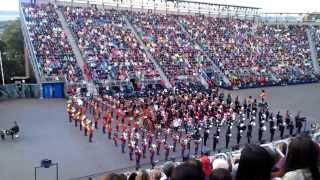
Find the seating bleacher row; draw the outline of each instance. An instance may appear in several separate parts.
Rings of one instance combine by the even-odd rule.
[[[63,80],[63,75],[66,75],[68,82],[79,82],[82,78],[82,74],[80,69],[75,58],[71,47],[67,39],[66,35],[63,31],[61,24],[58,20],[58,16],[53,5],[49,4],[48,5],[32,6],[23,7],[27,27],[31,40],[35,50],[35,54],[43,77],[51,80]]]
[[[270,85],[281,83],[293,83],[313,80],[314,76],[312,63],[307,36],[303,26],[293,25],[286,26],[282,25],[261,25],[256,23],[252,20],[243,20],[231,18],[219,18],[200,16],[183,16],[179,19],[193,37],[210,56],[217,65],[221,68],[224,73],[230,80],[234,86],[243,87]]]
[[[317,26],[312,29],[313,37],[315,43],[315,47],[317,55],[317,58],[320,59],[320,27],[318,26]]]
[[[159,79],[160,77],[159,72],[154,67],[152,63],[148,58],[142,47],[138,42],[124,20],[120,12],[113,10],[99,10],[96,8],[74,8],[66,7],[64,10],[64,14],[73,32],[76,36],[78,40],[78,44],[86,60],[87,65],[90,70],[93,80],[96,82],[112,80],[119,80],[121,81],[133,79]]]
[[[160,65],[165,73],[169,78],[173,85],[177,81],[185,78],[198,76],[202,70],[208,74],[213,74],[212,66],[212,62],[196,45],[188,34],[182,29],[177,22],[177,17],[172,15],[151,14],[137,13],[130,13],[129,18],[130,22],[132,23],[150,52]]]
[[[311,82],[317,81],[313,66],[306,30],[310,26],[292,25],[275,25],[265,24],[251,20],[244,20],[233,17],[225,18],[184,15],[180,16],[100,9],[94,7],[62,7],[63,13],[77,40],[79,47],[86,62],[86,66],[89,70],[89,76],[97,83],[109,81],[128,81],[132,79],[139,80],[148,79],[161,81],[160,74],[145,51],[143,45],[168,78],[173,85],[186,86],[185,79],[197,81],[200,76],[207,80],[210,85],[214,83],[219,85],[221,74],[214,71],[214,66],[218,67],[225,76],[230,80],[232,88],[243,88]],[[55,75],[68,72],[79,76],[80,72],[65,34],[63,32],[53,4],[39,7],[25,7],[25,11],[27,23],[40,65],[46,75]],[[315,27],[313,37],[318,53],[320,48],[319,27]],[[145,45],[140,44],[125,19],[127,18]]]

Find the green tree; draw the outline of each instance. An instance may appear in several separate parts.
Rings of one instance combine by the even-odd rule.
[[[0,50],[2,53],[3,67],[5,76],[5,80],[6,82],[10,82],[10,78],[14,76],[24,76],[25,74],[24,63],[24,46],[22,32],[20,26],[20,22],[19,20],[15,20],[10,22],[5,29],[0,38]]]

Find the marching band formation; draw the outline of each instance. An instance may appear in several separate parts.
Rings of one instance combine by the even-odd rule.
[[[174,92],[166,90],[157,93],[152,96],[123,98],[118,96],[104,96],[103,98],[95,97],[86,98],[73,96],[67,103],[67,110],[69,117],[69,122],[74,124],[76,128],[79,124],[80,131],[84,130],[84,136],[89,136],[89,142],[92,142],[94,132],[101,128],[103,134],[116,146],[121,146],[121,152],[129,154],[130,160],[135,160],[138,168],[142,157],[146,159],[149,152],[150,163],[155,166],[155,157],[163,153],[166,161],[170,158],[170,153],[179,151],[181,157],[189,156],[192,150],[195,156],[203,152],[204,148],[216,151],[219,143],[223,143],[220,138],[225,140],[225,148],[230,148],[230,143],[234,138],[237,145],[253,142],[254,132],[258,130],[258,139],[259,143],[264,143],[265,139],[274,141],[276,133],[282,139],[285,135],[286,128],[288,135],[292,136],[300,133],[307,119],[300,116],[300,111],[294,118],[288,110],[282,116],[280,112],[276,114],[270,111],[269,106],[266,100],[266,93],[262,90],[259,100],[254,99],[250,96],[240,102],[239,97],[232,98],[230,94],[226,95],[217,88],[210,90],[201,92],[184,90],[178,90]],[[207,143],[209,138],[212,138],[212,146]],[[270,133],[266,132],[268,128]]]

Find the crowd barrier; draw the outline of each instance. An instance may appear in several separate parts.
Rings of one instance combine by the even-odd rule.
[[[4,85],[0,86],[0,100],[10,99],[23,98],[41,98],[42,96],[41,88],[42,90],[41,84],[6,84],[8,85]]]
[[[64,88],[64,83],[62,82],[57,82],[55,83],[51,83],[31,84],[9,84],[0,86],[0,100],[12,99],[23,98],[64,98],[66,93]]]
[[[74,178],[69,179],[72,180],[99,180],[100,177],[108,174],[115,173],[121,173],[127,175],[125,176],[129,176],[132,172],[136,171],[136,166],[130,166],[124,168],[106,171],[85,176]],[[282,153],[280,149],[282,146],[283,148],[282,144],[286,145],[286,151],[287,153],[291,137],[286,139],[284,139],[264,144],[260,146],[265,147],[271,149],[275,149],[277,152]],[[219,153],[212,154],[209,158],[211,160],[215,159],[213,158],[215,157],[222,156],[227,157],[229,153],[232,157],[240,157],[241,150],[237,150],[231,151],[226,149],[226,150]],[[315,124],[313,128],[309,131],[303,132],[305,133],[310,134],[312,138],[315,142],[320,143],[320,124],[318,123],[319,124]],[[151,163],[140,164],[140,169],[150,169],[152,168],[150,164]],[[160,167],[161,169],[163,163],[167,161],[162,160],[158,161],[156,166]],[[175,162],[178,164],[182,162],[182,157],[177,157]],[[284,156],[287,154],[283,154]]]

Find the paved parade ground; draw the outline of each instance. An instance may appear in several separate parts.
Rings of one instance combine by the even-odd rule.
[[[102,134],[100,129],[94,133],[93,143],[88,143],[88,138],[83,136],[83,132],[68,122],[65,104],[65,100],[61,99],[46,100],[24,99],[19,100],[10,100],[0,102],[0,129],[10,128],[16,120],[21,128],[20,137],[13,142],[9,139],[0,142],[0,180],[34,179],[34,167],[39,166],[41,159],[47,158],[59,163],[59,179],[68,179],[111,170],[122,168],[134,165],[134,161],[129,161],[128,154],[122,155],[120,151],[120,147],[116,148],[111,141],[107,140],[107,136]],[[288,109],[295,115],[297,111],[301,111],[303,116],[307,116],[309,120],[316,121],[320,119],[320,113],[319,109],[320,101],[320,84],[310,84],[285,87],[280,87],[264,88],[268,94],[267,100],[271,103],[272,112],[276,112],[279,110],[283,113]],[[45,180],[55,179],[55,169],[40,169],[38,175],[38,179]],[[232,96],[237,95],[244,97],[250,95],[256,97],[260,94],[260,89],[248,89],[246,90],[232,91]],[[208,145],[212,148],[212,133]],[[220,148],[224,147],[224,140],[220,140]],[[245,144],[245,138],[243,138],[243,144]],[[156,159],[164,159],[157,156]]]

